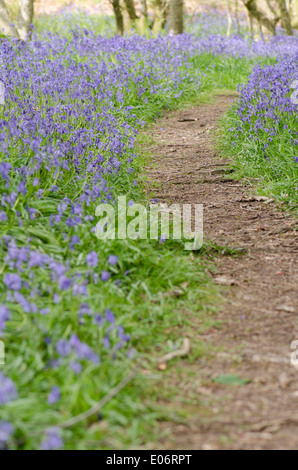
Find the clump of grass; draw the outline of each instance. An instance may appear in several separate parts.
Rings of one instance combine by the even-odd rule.
[[[221,144],[223,152],[234,159],[239,176],[243,176],[260,180],[260,187],[263,192],[286,204],[293,210],[297,210],[298,194],[298,153],[297,126],[298,108],[293,99],[295,91],[291,87],[298,77],[297,58],[286,58],[273,65],[258,66],[251,75],[247,85],[242,86],[240,100],[227,114],[223,122],[223,130]]]

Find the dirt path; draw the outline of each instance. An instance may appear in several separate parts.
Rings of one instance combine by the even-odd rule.
[[[239,257],[219,257],[216,261],[220,284],[234,284],[227,287],[222,287],[224,299],[216,319],[223,323],[219,329],[213,329],[203,336],[202,340],[217,347],[212,360],[198,360],[192,367],[196,380],[196,388],[199,404],[193,408],[193,419],[186,425],[165,424],[164,428],[169,436],[163,440],[163,448],[171,449],[298,449],[298,371],[290,364],[291,342],[298,339],[297,240],[293,218],[277,209],[275,205],[248,199],[254,194],[253,190],[236,181],[223,181],[227,160],[218,160],[212,142],[212,131],[233,100],[232,96],[218,96],[215,103],[194,107],[182,112],[174,112],[159,120],[153,131],[156,143],[150,150],[155,157],[149,170],[149,179],[161,185],[154,195],[163,202],[188,203],[203,203],[205,207],[205,237],[225,246],[246,248],[246,254]],[[232,385],[215,383],[213,379],[223,374],[251,380],[245,385]],[[176,387],[185,387],[180,392],[187,394],[188,387],[183,382]]]

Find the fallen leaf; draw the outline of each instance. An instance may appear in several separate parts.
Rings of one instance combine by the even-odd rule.
[[[187,290],[189,285],[189,282],[183,282],[181,285],[181,287],[185,290]]]
[[[245,385],[251,382],[249,379],[241,379],[239,376],[235,375],[222,375],[213,379],[213,382],[221,384],[231,385],[236,386],[241,385]]]
[[[287,388],[291,381],[291,380],[287,375],[285,372],[282,372],[279,377],[278,379],[279,381],[280,388],[283,389]]]
[[[279,311],[284,311],[290,313],[295,313],[295,309],[293,307],[285,305],[283,305],[276,307],[276,310]]]
[[[234,279],[225,277],[226,276],[219,276],[214,279],[214,282],[219,285],[229,286],[238,285],[240,285]]]
[[[179,298],[180,297],[185,293],[180,289],[178,288],[174,288],[171,292],[174,296]]]

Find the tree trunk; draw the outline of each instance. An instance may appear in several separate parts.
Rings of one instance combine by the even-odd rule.
[[[256,19],[260,25],[260,27],[263,26],[272,34],[275,35],[276,33],[276,24],[278,20],[273,21],[266,16],[258,7],[257,2],[256,0],[243,0],[243,2],[245,6],[248,10],[250,15]]]
[[[121,0],[120,3],[121,10],[123,18],[123,22],[124,32],[129,33],[130,33],[133,27],[133,23],[131,19],[128,11],[124,0]]]
[[[235,17],[236,21],[237,33],[239,36],[241,33],[240,25],[239,12],[239,0],[236,0],[235,5]]]
[[[134,1],[132,0],[124,0],[124,2],[126,6],[127,11],[132,22],[134,22],[138,17],[135,10]]]
[[[31,26],[33,22],[34,14],[34,0],[19,0],[19,11],[18,16],[16,22],[19,35],[20,39],[27,40],[30,36],[32,31]]]
[[[145,34],[148,26],[148,17],[147,0],[138,0],[138,3],[140,12],[139,25],[139,29],[141,34]]]
[[[250,33],[251,38],[253,39],[254,37],[254,18],[252,14],[246,9],[245,11],[247,19],[248,28]]]
[[[154,16],[153,29],[153,33],[156,35],[158,35],[162,29],[163,25],[163,10],[162,1],[160,0],[154,0]]]
[[[233,23],[232,17],[231,4],[231,0],[227,0],[227,11],[228,23],[227,36],[229,37],[231,36]]]
[[[170,22],[170,34],[178,35],[183,33],[183,0],[170,0],[169,16]]]
[[[134,0],[124,0],[123,8],[124,22],[124,29],[128,31],[129,33],[132,29],[136,29],[136,23],[139,18],[136,13],[134,2]]]
[[[124,31],[124,28],[123,17],[120,5],[120,0],[112,0],[112,4],[115,16],[116,22],[117,34],[119,35],[123,35]]]
[[[279,7],[281,15],[281,19],[283,27],[285,31],[288,35],[293,35],[293,31],[292,29],[290,15],[288,10],[286,4],[285,0],[278,0]]]
[[[0,0],[0,33],[12,37],[19,38],[18,32],[16,28],[12,25],[12,21],[4,0]]]
[[[293,28],[298,29],[298,0],[292,0],[290,12],[291,12],[291,20]]]

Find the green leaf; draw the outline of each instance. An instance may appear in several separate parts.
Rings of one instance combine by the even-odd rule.
[[[239,385],[245,385],[251,382],[251,380],[249,379],[243,379],[236,375],[223,375],[219,376],[212,380],[216,383],[217,383],[236,386]]]

